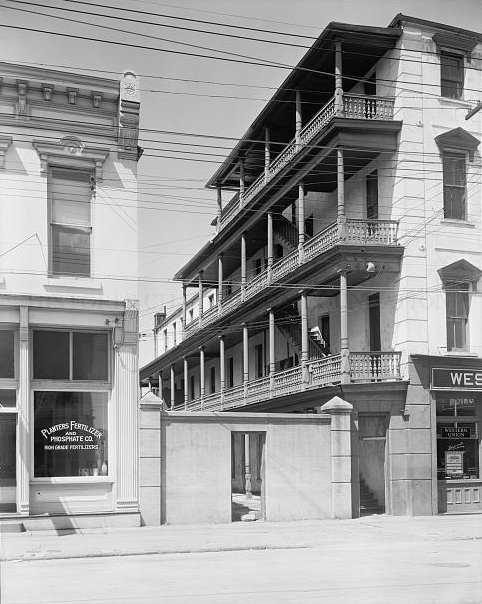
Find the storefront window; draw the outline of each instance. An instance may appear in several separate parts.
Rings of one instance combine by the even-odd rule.
[[[34,477],[58,477],[103,476],[108,475],[108,395],[104,392],[84,392],[36,391],[34,399]]]
[[[16,407],[16,390],[10,389],[0,389],[0,409],[11,409]]]
[[[11,379],[15,377],[14,358],[14,331],[1,329],[0,332],[0,378]]]
[[[454,394],[438,395],[436,404],[437,412],[437,466],[439,479],[461,478],[466,479],[478,479],[480,475],[479,450],[480,437],[479,432],[478,409],[482,403],[479,396],[466,396]]]

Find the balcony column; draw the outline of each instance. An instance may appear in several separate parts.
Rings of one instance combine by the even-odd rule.
[[[203,346],[199,346],[200,356],[200,392],[201,410],[204,405],[205,389],[205,350]]]
[[[248,328],[246,324],[243,324],[243,375],[244,395],[245,399],[247,396],[249,376],[249,354],[248,343],[249,345],[248,336]]]
[[[338,234],[339,239],[346,239],[346,217],[345,208],[344,179],[344,154],[343,149],[340,145],[337,149],[337,212]]]
[[[218,213],[217,215],[216,230],[216,234],[217,232],[218,234],[221,229],[222,207],[222,191],[221,187],[217,187],[217,209]]]
[[[171,412],[174,409],[175,405],[175,367],[173,363],[170,368],[170,387],[171,391],[170,402],[170,408]],[[159,393],[159,398],[161,398],[161,389]],[[159,374],[159,378],[161,381],[161,374]]]
[[[220,378],[220,385],[221,407],[222,407],[224,402],[225,380],[225,343],[224,336],[220,334],[219,339],[219,348]]]
[[[335,48],[335,92],[334,96],[335,106],[335,114],[340,117],[343,113],[343,98],[342,75],[342,44],[340,40],[334,42]]]
[[[246,263],[246,234],[242,232],[241,239],[241,300],[244,301],[245,297],[246,280],[247,276]]]
[[[184,384],[184,405],[185,409],[187,409],[189,398],[189,384],[188,375],[189,371],[188,358],[186,355],[184,358],[183,356],[183,362]]]
[[[304,183],[300,182],[298,186],[299,191],[298,200],[298,263],[302,264],[304,260],[305,227],[305,210],[304,197],[305,199]]]
[[[269,179],[270,154],[270,136],[269,129],[265,126],[265,133],[264,156],[264,180],[266,184]]]
[[[269,317],[269,367],[270,389],[271,394],[274,389],[274,376],[276,367],[275,366],[275,323],[274,312],[271,308],[268,309]]]
[[[301,147],[301,140],[302,118],[302,112],[301,95],[299,90],[295,90],[295,109],[296,113],[295,124],[295,145],[297,152]]]
[[[273,216],[272,212],[268,212],[267,217],[267,239],[268,269],[267,267],[268,275],[267,273],[268,285],[272,282],[273,256],[274,256],[273,251],[274,247],[273,240]]]
[[[309,355],[308,325],[307,295],[303,290],[301,293],[301,356],[302,378],[302,389],[309,380],[308,370],[307,366]]]
[[[183,283],[182,288],[182,320],[183,330],[182,339],[184,340],[186,338],[186,334],[187,312],[187,288],[186,284]]]
[[[218,316],[221,316],[222,312],[223,287],[223,255],[221,252],[218,257],[218,294],[217,292],[218,300]]]
[[[350,382],[349,342],[348,335],[348,316],[347,293],[347,270],[346,268],[339,271],[340,277],[340,343],[341,365],[341,383],[345,384]]]
[[[244,160],[239,161],[239,198],[241,208],[244,204],[244,203],[243,199],[245,190],[245,167]]]
[[[198,314],[199,328],[203,327],[202,326],[203,303],[203,271],[199,271],[198,284]]]
[[[252,498],[252,477],[251,470],[250,447],[250,434],[245,432],[244,437],[245,461],[245,494],[247,498]]]

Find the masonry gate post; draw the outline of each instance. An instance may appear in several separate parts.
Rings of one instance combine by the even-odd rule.
[[[335,396],[322,406],[320,412],[331,415],[331,509],[333,518],[344,519],[353,517],[352,496],[352,467],[351,444],[351,413],[353,409],[352,405],[339,397]]]

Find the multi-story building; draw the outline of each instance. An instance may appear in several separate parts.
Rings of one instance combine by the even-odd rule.
[[[428,514],[456,510],[482,510],[482,453],[480,431],[482,424],[482,300],[477,286],[482,273],[480,132],[482,111],[478,111],[482,88],[482,34],[398,14],[387,28],[331,23],[297,65],[209,181],[218,196],[217,234],[176,275],[183,288],[183,306],[169,316],[157,315],[154,331],[158,357],[140,370],[143,384],[159,385],[166,404],[175,409],[287,411],[315,411],[335,393],[353,405],[353,483],[359,482],[362,501],[370,498],[391,514]],[[186,290],[196,287],[197,295],[188,299]]]
[[[12,513],[26,525],[39,526],[40,517],[58,527],[66,526],[138,523],[137,462],[138,341],[137,174],[140,96],[136,74],[127,71],[117,80],[10,64],[0,63],[0,515],[6,522]]]

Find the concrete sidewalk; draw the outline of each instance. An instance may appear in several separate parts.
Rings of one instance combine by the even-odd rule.
[[[371,543],[393,541],[400,542],[460,540],[482,540],[482,515],[439,516],[431,517],[396,517],[380,515],[350,520],[327,520],[281,523],[258,522],[208,525],[145,527],[126,529],[116,529],[86,530],[73,533],[40,532],[16,534],[5,534],[0,536],[0,561],[22,561],[79,558],[224,551],[326,547],[335,541],[339,543],[351,541]]]

